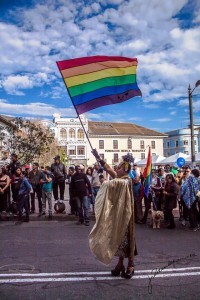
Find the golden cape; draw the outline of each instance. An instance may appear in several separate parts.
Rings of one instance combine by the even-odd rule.
[[[107,182],[103,183],[97,195],[95,202],[95,210],[96,222],[92,230],[89,235],[89,245],[92,252],[98,260],[107,265],[110,263],[118,248],[123,240],[126,231],[128,226],[130,226],[130,238],[131,256],[135,255],[134,254],[134,223],[133,216],[134,203],[132,191],[132,187],[129,183],[129,179],[114,179]]]

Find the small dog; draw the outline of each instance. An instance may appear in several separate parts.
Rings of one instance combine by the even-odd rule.
[[[160,228],[160,223],[161,219],[165,218],[164,217],[164,215],[162,211],[155,211],[150,209],[149,212],[151,213],[152,219],[152,223],[153,229]]]

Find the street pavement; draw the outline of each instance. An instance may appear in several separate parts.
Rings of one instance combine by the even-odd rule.
[[[90,251],[88,241],[88,235],[95,221],[91,221],[89,227],[76,225],[74,221],[36,221],[17,225],[14,221],[0,222],[0,300],[18,299],[23,300],[52,299],[87,300],[94,299],[100,300],[115,299],[119,300],[138,299],[200,299],[200,258],[199,254],[200,244],[200,231],[194,232],[181,228],[180,222],[176,218],[177,228],[173,230],[163,228],[159,229],[153,229],[147,225],[136,225],[136,238],[139,255],[135,259],[135,276],[130,280],[120,278],[113,278],[110,274],[110,270],[116,265],[116,257],[110,266],[106,266],[97,261]]]
[[[147,225],[136,225],[136,238],[139,254],[135,259],[135,275],[130,281],[119,277],[115,278],[110,275],[110,270],[116,265],[116,257],[110,266],[106,266],[97,261],[91,253],[89,248],[88,239],[89,232],[94,224],[94,216],[90,214],[90,227],[76,225],[77,217],[67,215],[70,211],[68,193],[66,189],[65,198],[66,211],[62,214],[54,213],[52,221],[48,221],[47,216],[38,218],[38,214],[31,215],[31,222],[16,225],[16,216],[4,216],[4,220],[10,221],[0,221],[0,300],[54,299],[85,300],[95,299],[100,300],[115,299],[119,300],[138,299],[200,299],[200,259],[199,255],[200,243],[200,231],[192,232],[188,230],[188,226],[184,229],[178,219],[178,211],[175,209],[176,230],[165,229],[162,222],[161,229],[153,229],[149,226],[150,220],[148,219]]]

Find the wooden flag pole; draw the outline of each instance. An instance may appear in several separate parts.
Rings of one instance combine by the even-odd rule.
[[[67,90],[70,97],[72,103],[79,119],[85,134],[90,146],[92,150],[94,150],[90,141],[87,133],[80,117],[80,115],[79,115],[75,105],[74,104],[71,97],[70,93],[66,84],[63,76],[61,72],[60,73],[61,75]],[[58,65],[58,61],[57,63],[56,61],[57,67]],[[60,71],[59,67],[58,67],[59,71]]]

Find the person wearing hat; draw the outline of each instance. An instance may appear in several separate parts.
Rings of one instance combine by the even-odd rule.
[[[131,163],[134,159],[130,153],[124,156],[122,162],[120,163],[115,171],[104,161],[100,157],[95,148],[92,153],[108,173],[113,179],[104,183],[100,188],[96,198],[95,208],[96,222],[89,236],[89,244],[91,250],[97,259],[107,265],[111,262],[114,256],[118,256],[118,262],[115,268],[111,272],[112,276],[121,276],[129,280],[134,274],[134,255],[137,255],[136,245],[134,235],[134,200],[132,188],[132,181],[128,175],[131,168]],[[125,272],[124,259],[128,258],[128,264]]]
[[[62,162],[61,164],[60,156],[58,155],[54,157],[54,162],[51,166],[51,171],[54,176],[53,187],[53,194],[55,201],[59,201],[57,200],[63,201],[64,199],[65,185],[65,181],[67,177],[67,174],[65,166]],[[58,194],[58,190],[59,188],[59,192]],[[60,196],[59,198],[59,194],[60,192]]]

